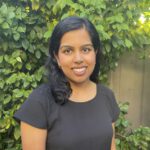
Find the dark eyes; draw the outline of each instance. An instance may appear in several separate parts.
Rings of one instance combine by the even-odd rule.
[[[67,48],[63,50],[63,53],[67,54],[71,54],[73,50],[71,48]]]
[[[83,47],[82,50],[84,53],[87,53],[92,50],[92,47]]]
[[[95,49],[92,48],[94,47],[82,47],[81,50],[82,53],[86,54]],[[75,51],[73,50],[75,49],[71,48],[67,47],[69,48],[65,48],[62,50],[64,54],[70,55],[71,54]]]

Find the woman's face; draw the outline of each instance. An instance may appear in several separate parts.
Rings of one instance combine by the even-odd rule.
[[[61,40],[59,49],[58,54],[56,57],[58,64],[67,78],[69,79],[70,83],[83,83],[89,81],[89,79],[94,69],[96,61],[96,54],[92,43],[90,37],[88,33],[85,29],[80,29],[76,30],[70,31],[64,34]]]

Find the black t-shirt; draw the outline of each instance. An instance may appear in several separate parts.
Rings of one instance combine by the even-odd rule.
[[[86,102],[74,102],[69,100],[66,104],[62,105],[56,104],[52,95],[50,87],[48,84],[43,84],[32,92],[29,97],[15,114],[14,117],[18,120],[23,121],[33,126],[38,128],[47,129],[48,133],[47,135],[46,150],[110,150],[112,137],[113,133],[112,126],[112,122],[115,122],[118,117],[119,113],[119,109],[112,91],[106,87],[101,85],[102,84],[97,84],[97,93],[95,97],[91,100]]]

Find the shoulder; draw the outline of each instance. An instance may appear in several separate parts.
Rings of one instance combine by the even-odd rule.
[[[19,110],[14,114],[14,118],[18,121],[19,120],[23,121],[31,125],[39,128],[43,128],[46,129],[48,124],[48,118],[52,115],[51,111],[53,106],[53,98],[51,94],[51,89],[49,85],[50,84],[43,84],[41,85],[32,91],[32,92],[29,96],[27,100],[25,100],[23,104],[21,106]],[[54,108],[53,110],[55,110]]]
[[[45,99],[53,98],[51,92],[51,88],[50,84],[46,83],[44,83],[42,84],[32,91],[30,95],[29,94],[29,99],[35,99],[33,100],[41,101]]]
[[[119,115],[120,111],[120,110],[119,108],[115,97],[113,91],[109,88],[103,85],[99,84],[98,86],[99,88],[99,92],[103,97],[103,99],[107,107],[111,117],[113,123],[114,122],[117,120],[117,119]]]
[[[50,84],[46,83],[44,83],[38,86],[38,87],[33,90],[31,94],[34,95],[38,95],[39,96],[44,94],[45,95],[46,95],[51,91]]]
[[[99,92],[105,95],[109,96],[113,95],[113,91],[108,87],[104,85],[99,83],[98,86],[98,88]]]
[[[98,84],[98,92],[100,95],[100,97],[101,95],[106,103],[107,103],[107,102],[112,105],[115,103],[116,103],[116,99],[113,91],[108,87],[104,85],[100,84]]]
[[[36,104],[41,105],[39,106],[44,108],[42,109],[45,109],[50,110],[53,105],[57,105],[55,104],[55,100],[51,92],[51,85],[48,83],[44,83],[42,84],[32,91],[31,93],[25,102],[26,103],[28,103],[28,105],[32,104]]]

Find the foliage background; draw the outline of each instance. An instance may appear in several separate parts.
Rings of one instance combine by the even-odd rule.
[[[117,67],[117,61],[124,52],[136,50],[140,48],[139,55],[142,59],[150,55],[149,49],[150,39],[150,14],[149,10],[150,2],[149,0],[84,0],[42,0],[44,1],[36,0],[5,0],[4,2],[0,1],[0,149],[5,150],[21,150],[19,126],[12,117],[14,113],[31,92],[33,88],[35,88],[46,79],[43,75],[45,72],[44,66],[48,53],[48,40],[54,27],[58,21],[68,16],[77,15],[81,17],[86,17],[94,23],[99,33],[102,42],[105,61],[101,68],[101,72],[100,81],[107,82],[107,73],[111,70]],[[117,143],[118,149],[127,150],[132,148],[132,150],[137,149],[147,150],[150,140],[150,129],[145,127],[141,127],[134,131],[127,131],[126,129],[129,125],[128,121],[123,117],[127,112],[128,104],[122,104],[121,107],[122,112],[119,119],[116,124],[117,135]],[[145,17],[145,22],[143,23],[139,19],[142,13]]]

